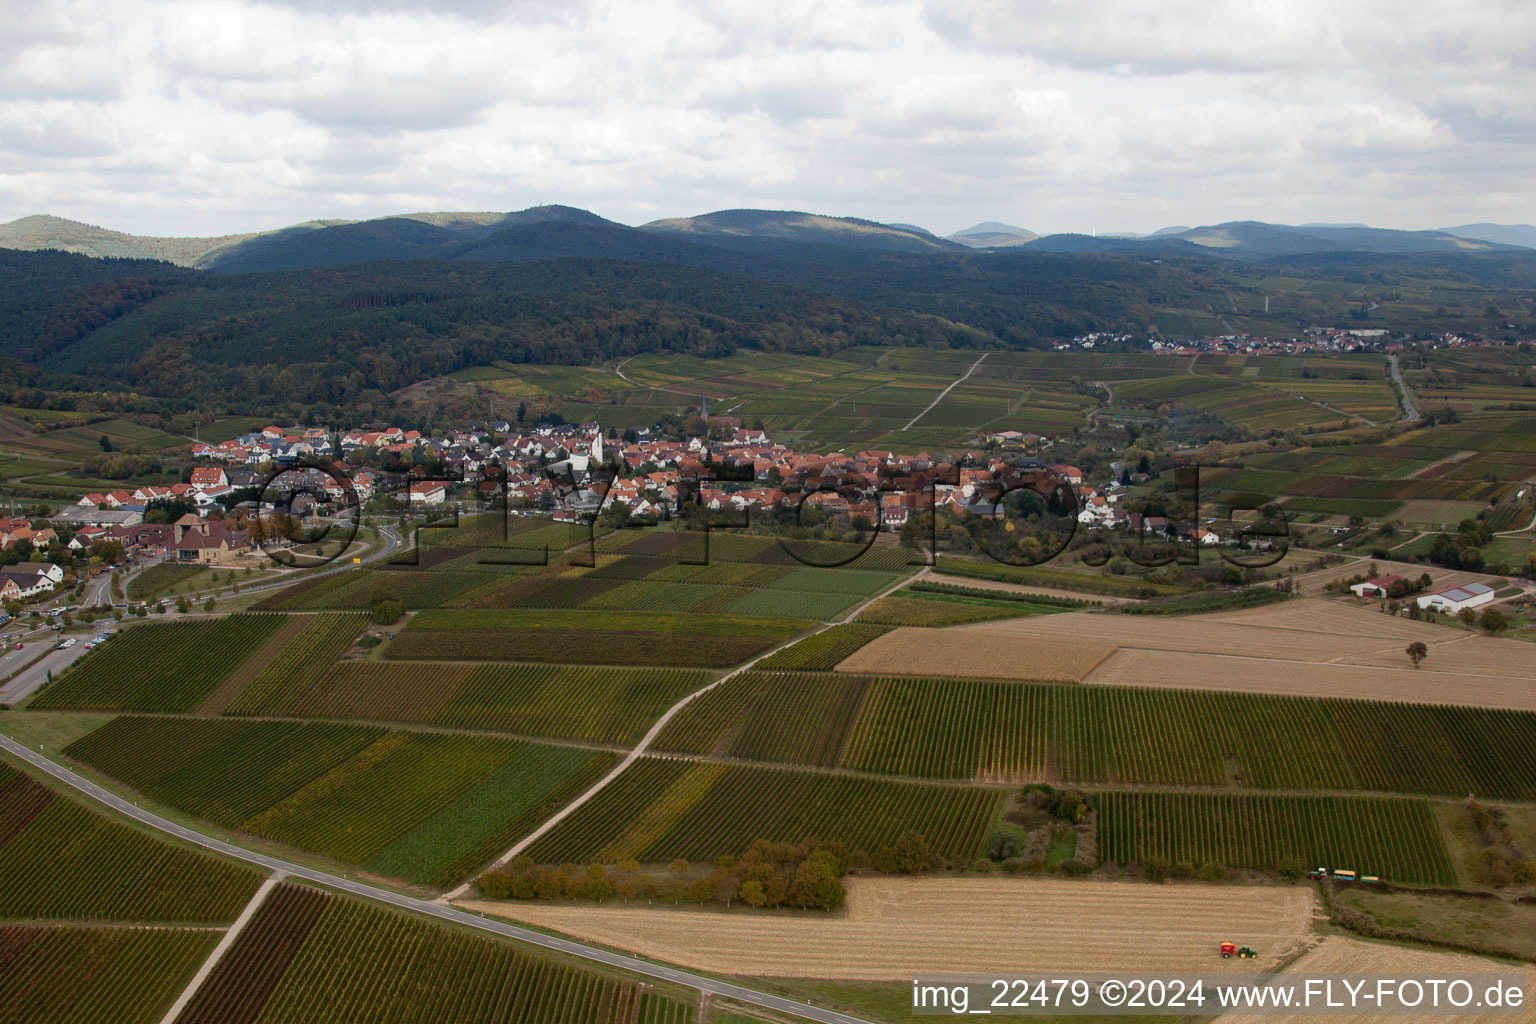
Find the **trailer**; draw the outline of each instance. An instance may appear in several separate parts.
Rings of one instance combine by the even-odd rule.
[[[1332,874],[1333,880],[1344,882],[1353,882],[1357,880],[1357,875],[1355,871],[1343,869],[1335,869]]]

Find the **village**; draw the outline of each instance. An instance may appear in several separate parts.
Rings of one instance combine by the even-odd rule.
[[[536,425],[523,429],[501,420],[432,435],[396,426],[332,433],[321,427],[266,427],[217,444],[197,443],[185,482],[86,493],[44,521],[33,519],[0,520],[0,551],[47,552],[51,546],[74,558],[105,550],[131,559],[162,558],[188,563],[230,565],[283,538],[263,524],[270,512],[357,517],[367,512],[506,509],[509,514],[546,517],[558,522],[589,523],[600,514],[642,524],[690,514],[815,511],[819,518],[866,530],[874,524],[894,534],[928,507],[952,514],[1004,519],[1003,493],[1023,486],[1045,495],[1065,485],[1076,495],[1070,513],[1083,525],[1150,531],[1210,545],[1221,539],[1210,530],[1116,507],[1123,491],[1150,478],[1132,466],[1113,466],[1120,478],[1086,484],[1081,468],[1025,454],[1051,447],[1045,437],[1006,430],[979,438],[986,446],[958,453],[904,455],[882,450],[809,454],[773,441],[765,431],[717,421],[708,435],[664,439],[643,428],[605,437],[598,423]],[[43,598],[64,582],[56,564],[23,560],[0,569],[0,601]]]

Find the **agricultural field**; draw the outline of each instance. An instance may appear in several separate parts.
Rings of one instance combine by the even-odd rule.
[[[247,1024],[255,1020],[332,897],[322,891],[291,883],[282,883],[273,890],[176,1020],[175,1024]]]
[[[1044,971],[1166,973],[1272,969],[1300,948],[1309,934],[1315,897],[1308,888],[1155,887],[1131,883],[1010,878],[857,877],[847,880],[847,915],[722,913],[673,908],[549,904],[542,901],[472,901],[460,905],[703,971],[769,976],[907,981],[915,962],[936,973],[1021,972]],[[1262,952],[1258,961],[1225,961],[1212,957],[1212,936],[1241,935]]]
[[[1536,799],[1536,714],[1502,710],[1196,691],[1004,682],[992,680],[746,672],[686,705],[654,742],[658,751],[847,768],[893,775],[998,783],[1037,781],[1097,785],[1117,784],[1384,791],[1454,796],[1472,792],[1510,799]],[[1414,735],[1416,748],[1407,752],[1397,737]]]
[[[503,545],[500,516],[468,518],[452,529],[421,531],[422,548],[403,557],[411,564],[358,569],[302,581],[256,605],[264,610],[365,609],[376,595],[398,596],[408,609],[584,609],[604,613],[689,613],[791,617],[827,621],[842,615],[859,600],[896,584],[912,567],[913,553],[879,546],[863,552],[856,546],[817,542],[795,542],[790,550],[771,538],[652,530],[613,532],[593,543],[588,531],[563,524],[538,526],[539,520],[511,519],[512,539]]]
[[[700,670],[527,664],[459,664],[455,663],[343,661],[333,665],[305,689],[291,689],[286,700],[267,700],[258,711],[264,715],[430,723],[441,726],[616,744],[633,743],[668,706],[708,683],[711,674]]]
[[[285,620],[281,615],[242,614],[219,618],[147,623],[128,628],[105,645],[85,656],[34,698],[31,706],[42,709],[184,711],[196,709],[234,669],[281,627]]]
[[[1460,954],[1364,940],[1340,935],[1330,935],[1301,957],[1286,967],[1284,973],[1298,976],[1345,973],[1406,978],[1448,978],[1471,973],[1507,973],[1510,965],[1502,961]],[[1308,1024],[1317,1018],[1313,1014],[1228,1014],[1221,1019],[1228,1024]],[[1455,1019],[1472,1024],[1496,1024],[1522,1018],[1498,1012],[1457,1014]],[[1339,1013],[1329,1015],[1340,1024],[1371,1024],[1382,1019],[1382,1014],[1352,1014]],[[1424,1024],[1434,1018],[1427,1014],[1394,1016],[1395,1020]],[[1528,983],[1526,987],[1526,1007],[1531,1005],[1530,997],[1536,990]]]
[[[276,713],[288,707],[320,679],[365,627],[365,618],[359,615],[323,613],[301,621],[301,631],[273,658],[264,664],[253,678],[223,710],[231,714],[251,714]]]
[[[767,768],[643,758],[529,847],[528,854],[541,862],[617,861],[632,858],[643,861],[710,860],[723,853],[739,854],[757,838],[797,841],[807,835],[872,851],[892,844],[907,830],[921,832],[938,855],[967,859],[977,854],[1003,797],[992,790],[888,781]]]
[[[831,670],[840,662],[867,643],[889,631],[889,627],[872,625],[857,622],[833,626],[797,642],[773,654],[757,663],[757,668],[767,670]]]
[[[1004,633],[983,633],[960,629],[937,630],[903,626],[871,641],[836,666],[839,672],[874,674],[901,674],[1048,681],[1080,682],[1116,650],[1112,647],[1084,640],[1056,640],[1032,635],[1027,637]],[[1050,617],[1049,621],[1076,617],[1069,614]],[[1109,620],[1094,616],[1100,624]]]
[[[919,590],[908,588],[878,600],[859,613],[858,622],[892,626],[941,627],[999,619],[1055,614],[1065,610],[1060,606],[1017,599],[1019,595],[1008,594],[1003,597],[992,597],[958,592],[946,593],[935,590]]]
[[[126,596],[132,600],[149,601],[193,576],[205,567],[200,564],[185,564],[173,562],[161,562],[138,571],[130,577],[125,590]]]
[[[1115,599],[1141,599],[1189,592],[1188,588],[1167,584],[1154,584],[1145,580],[1101,575],[1096,572],[1081,571],[1054,565],[1031,567],[1018,567],[987,559],[941,556],[938,562],[939,571],[948,576],[1034,587],[1091,598],[1100,597]]]
[[[15,1024],[157,1024],[174,999],[218,941],[218,933],[205,930],[23,925],[0,925],[0,1020]]]
[[[0,767],[0,816],[0,920],[30,919],[182,922],[207,924],[231,921],[259,884],[257,872],[163,843],[126,825],[105,819],[22,775]]]
[[[1091,684],[1231,691],[1536,710],[1536,669],[1520,642],[1470,634],[1465,629],[1387,615],[1358,604],[1318,600],[1293,600],[1257,608],[1178,617],[1069,613],[1045,619],[1019,619],[985,623],[936,632],[933,636],[985,634],[990,644],[1006,637],[1017,660],[1062,643],[1112,643],[1118,649],[1083,679]],[[863,659],[878,646],[873,643],[850,659],[844,670],[881,672],[904,671],[896,665],[867,665]],[[1425,642],[1430,656],[1415,670],[1403,652],[1411,641]],[[1327,570],[1305,580],[1308,590],[1337,571]],[[952,641],[959,658],[966,657],[960,641]]]
[[[123,716],[68,747],[66,754],[158,801],[225,827],[282,842],[379,874],[431,887],[448,885],[490,857],[588,785],[614,763],[613,755],[567,747],[551,747],[483,736],[401,732],[360,725]]]
[[[1144,863],[1153,858],[1199,866],[1207,862],[1238,869],[1273,869],[1287,865],[1297,870],[1323,865],[1377,875],[1386,881],[1452,887],[1457,879],[1442,833],[1429,803],[1420,800],[1318,796],[1297,797],[1244,794],[1136,793],[1098,793],[1099,857],[1119,864]]]
[[[648,664],[687,667],[722,667],[738,663],[810,627],[810,621],[781,617],[714,614],[591,612],[559,610],[520,611],[475,609],[471,610],[430,610],[417,614],[386,651],[390,659],[501,661],[532,661],[591,664]]]
[[[464,932],[446,930],[415,918],[342,897],[331,897],[305,887],[285,886],[273,894],[176,1024],[234,1024],[331,1020],[452,1024],[490,1020],[558,1024],[693,1024],[692,1006],[665,991],[610,974],[529,953],[512,944]]]

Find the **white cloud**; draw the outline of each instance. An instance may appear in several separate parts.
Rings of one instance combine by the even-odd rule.
[[[762,5],[723,0],[449,0],[291,0],[75,0],[19,8],[0,39],[0,221],[42,210],[134,231],[209,234],[332,216],[370,216],[413,209],[514,209],[537,202],[569,202],[627,222],[752,204],[920,223],[940,231],[991,218],[1043,229],[1135,229],[1227,219],[1358,220],[1409,228],[1472,220],[1531,220],[1536,7],[1483,0],[1406,12],[1385,0],[1105,1],[1091,6],[1065,0],[792,0]]]

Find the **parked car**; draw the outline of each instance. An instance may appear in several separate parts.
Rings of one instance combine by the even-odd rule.
[[[19,641],[14,644],[14,650],[22,650],[24,646],[23,642]]]

